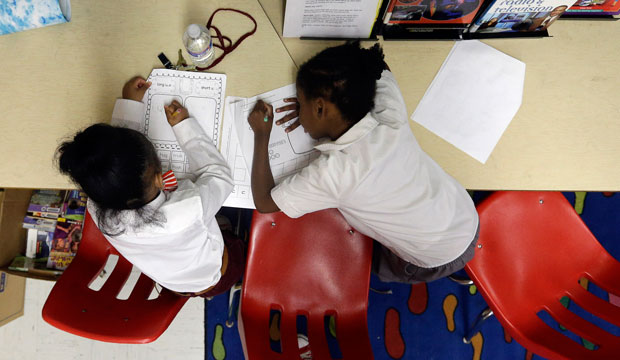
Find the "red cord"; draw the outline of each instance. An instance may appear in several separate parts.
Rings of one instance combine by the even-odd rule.
[[[214,11],[208,20],[206,27],[215,31],[217,38],[219,41],[219,45],[213,42],[213,46],[223,50],[223,53],[217,58],[207,67],[196,67],[197,70],[202,71],[207,70],[217,65],[225,56],[233,51],[244,40],[255,33],[257,29],[257,24],[254,18],[249,14],[245,12],[235,9],[229,8],[220,8]],[[230,11],[239,13],[249,18],[254,24],[254,28],[249,32],[242,35],[234,44],[229,37],[223,35],[217,27],[211,24],[214,17],[218,11]],[[228,45],[225,43],[228,42]]]

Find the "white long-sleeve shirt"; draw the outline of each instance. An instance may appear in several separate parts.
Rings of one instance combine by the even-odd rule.
[[[392,74],[386,70],[377,84],[374,109],[335,141],[324,141],[314,147],[322,152],[320,156],[299,172],[284,180],[272,190],[271,194],[278,207],[290,217],[298,217],[307,213],[328,208],[338,208],[349,224],[361,232],[381,243],[403,259],[418,266],[429,268],[443,265],[459,257],[473,240],[478,224],[478,216],[472,200],[462,186],[448,174],[420,148],[409,126],[406,107],[398,86]]]
[[[165,219],[164,223],[147,225],[136,229],[128,229],[119,236],[106,236],[109,242],[129,261],[152,279],[168,289],[180,292],[196,292],[201,291],[217,283],[221,275],[222,257],[224,249],[223,237],[215,219],[215,215],[233,189],[233,183],[228,165],[213,143],[194,118],[189,118],[172,127],[173,131],[180,146],[189,159],[190,171],[196,180],[192,181],[188,179],[178,181],[178,189],[170,193],[160,192],[156,198],[145,206],[159,211]],[[144,113],[144,106],[141,102],[119,99],[115,105],[112,124],[140,130],[140,120]],[[137,212],[132,210],[126,210],[121,213],[130,225]],[[96,224],[97,205],[89,200],[88,208]]]

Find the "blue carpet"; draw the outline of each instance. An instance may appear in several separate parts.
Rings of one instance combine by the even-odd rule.
[[[471,344],[462,343],[462,338],[466,330],[486,305],[481,296],[474,287],[461,286],[447,279],[443,279],[426,284],[409,285],[392,283],[382,283],[373,274],[370,287],[380,292],[370,292],[368,315],[369,334],[376,359],[517,359],[542,359],[527,351],[507,334],[496,319],[492,318],[485,322],[479,335],[474,338]],[[601,193],[587,193],[584,202],[573,193],[564,193],[568,200],[579,210],[583,209],[582,218],[599,241],[616,260],[620,258],[620,194],[606,196]],[[206,359],[244,359],[236,324],[236,313],[232,318],[234,325],[230,328],[226,326],[228,307],[228,292],[206,302],[205,318],[206,334]],[[620,329],[595,318],[586,318],[619,337]],[[589,290],[608,301],[608,295],[590,283]],[[488,193],[476,192],[474,198],[476,202],[482,200]],[[570,309],[580,315],[581,310],[574,304],[567,304]],[[567,334],[576,341],[583,342],[580,338]],[[549,325],[559,327],[550,319]],[[238,292],[235,298],[235,307],[239,296]],[[592,344],[582,343],[587,347]]]

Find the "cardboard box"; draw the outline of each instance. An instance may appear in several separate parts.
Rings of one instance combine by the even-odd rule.
[[[30,278],[55,281],[60,276],[54,275],[22,272],[9,270],[8,267],[16,255],[25,254],[27,230],[22,227],[22,223],[30,201],[32,193],[32,189],[5,189],[0,192],[0,270],[9,274]]]
[[[0,272],[0,327],[15,319],[23,315],[24,307],[25,283],[25,278],[8,274],[4,272]]]

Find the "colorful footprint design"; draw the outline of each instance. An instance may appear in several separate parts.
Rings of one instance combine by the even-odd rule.
[[[481,358],[482,351],[484,340],[482,333],[483,332],[480,332],[474,336],[471,340],[471,344],[474,350],[472,360],[480,360]]]
[[[458,304],[458,298],[453,294],[449,294],[444,298],[443,305],[444,314],[446,319],[446,323],[448,331],[454,332],[455,328],[455,321],[454,316],[456,308]]]
[[[214,338],[212,345],[212,351],[214,359],[219,360],[224,360],[226,357],[226,350],[223,341],[223,333],[224,327],[220,324],[216,324]]]
[[[427,284],[423,282],[423,283],[412,284],[410,294],[408,301],[408,307],[410,311],[414,314],[418,315],[423,313],[426,309],[428,304],[428,293]]]
[[[394,308],[389,308],[386,313],[385,317],[384,334],[384,338],[386,350],[389,356],[394,359],[401,359],[405,352],[405,343],[400,328],[400,316],[398,311]]]

